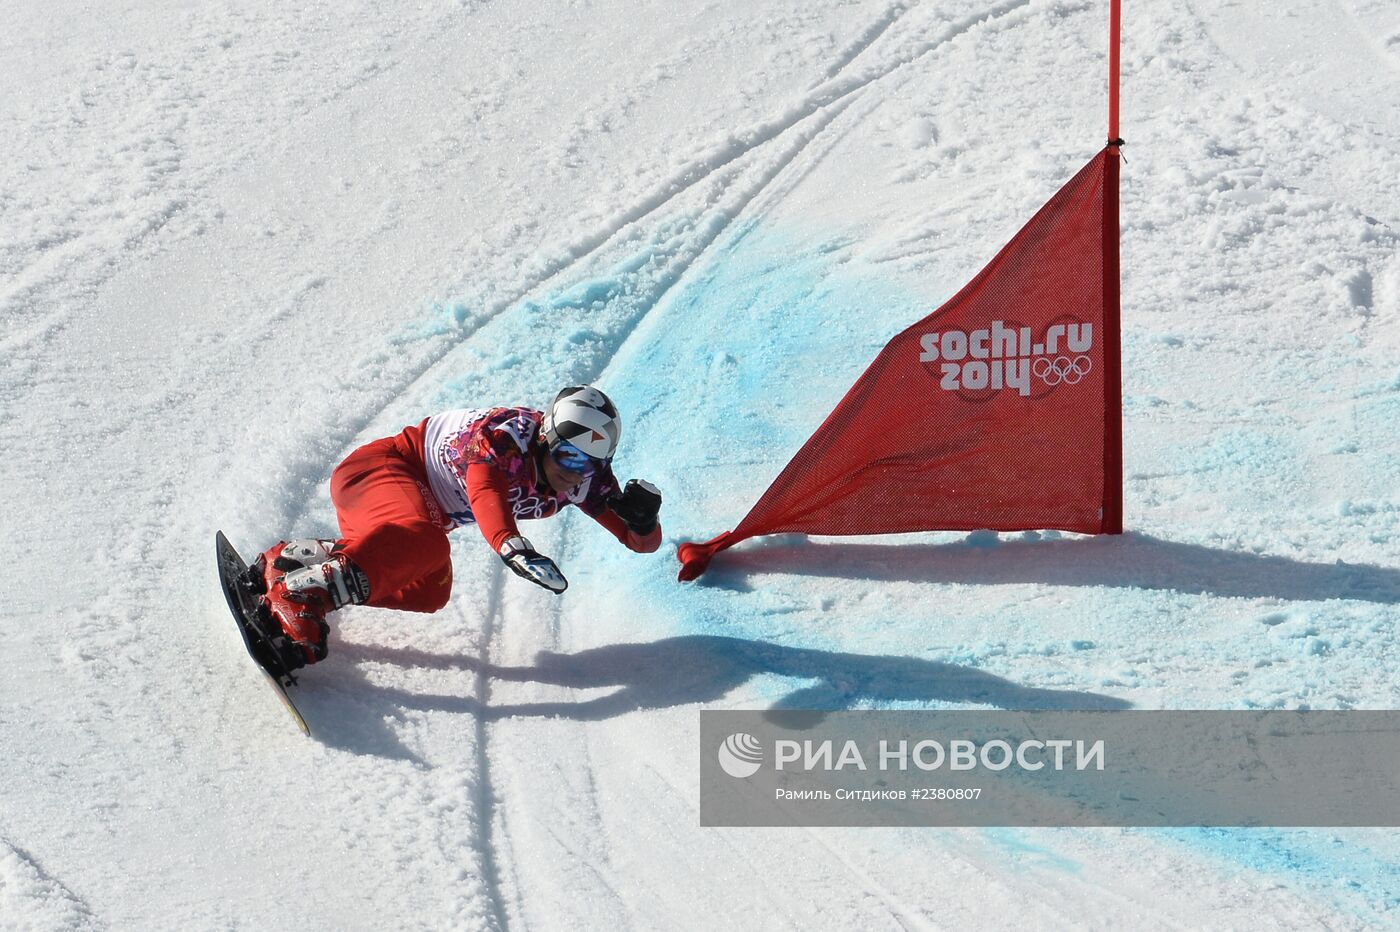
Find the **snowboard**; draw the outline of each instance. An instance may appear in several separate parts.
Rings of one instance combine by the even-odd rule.
[[[246,563],[220,530],[216,535],[217,562],[221,584],[228,604],[251,660],[276,693],[303,733],[310,736],[309,727],[288,693],[288,687],[296,685],[297,679],[286,669],[268,643],[271,636],[268,626],[273,623],[259,609],[258,600],[260,594],[252,578]]]

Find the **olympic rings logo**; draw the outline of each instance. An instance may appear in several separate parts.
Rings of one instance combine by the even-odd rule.
[[[1072,359],[1062,356],[1053,359],[1046,357],[1038,357],[1032,361],[1032,373],[1050,387],[1062,384],[1072,385],[1076,384],[1089,374],[1092,368],[1092,361],[1089,357],[1081,355]]]
[[[514,516],[518,518],[539,519],[547,517],[545,501],[538,497],[532,495],[515,499],[512,503]]]

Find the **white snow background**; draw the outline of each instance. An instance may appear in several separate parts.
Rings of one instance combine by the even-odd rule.
[[[970,534],[749,543],[720,559],[698,585],[677,585],[674,544],[732,527],[888,338],[947,299],[1103,144],[1107,3],[1076,0],[888,0],[310,2],[9,0],[0,14],[0,927],[24,929],[935,928],[1366,928],[1398,924],[1400,839],[1393,830],[723,830],[698,828],[697,709],[811,705],[827,708],[1058,707],[1106,694],[1143,708],[1389,708],[1396,703],[1400,544],[1400,7],[1386,0],[1132,0],[1123,12],[1125,537]],[[560,385],[596,380],[625,412],[619,475],[652,478],[665,492],[663,552],[635,556],[578,514],[525,527],[573,583],[559,600],[509,576],[470,528],[454,534],[455,598],[435,617],[356,608],[337,617],[328,661],[304,674],[297,696],[317,737],[303,739],[247,664],[213,578],[215,528],[250,555],[282,535],[334,534],[325,480],[350,449],[447,406],[546,403]]]

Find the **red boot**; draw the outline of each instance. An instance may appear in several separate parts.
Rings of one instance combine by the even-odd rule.
[[[303,539],[275,544],[260,556],[252,569],[261,573],[265,586],[263,603],[289,641],[273,645],[289,670],[322,660],[326,657],[329,627],[325,619],[326,614],[348,604],[361,604],[368,599],[368,582],[364,574],[343,554],[334,553],[332,541]]]

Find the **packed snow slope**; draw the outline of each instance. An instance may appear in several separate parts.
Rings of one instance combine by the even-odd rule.
[[[1127,534],[1120,538],[989,534],[751,542],[720,558],[699,585],[677,585],[674,543],[731,528],[886,340],[948,298],[1103,144],[1106,3],[1071,0],[752,0],[742,3],[478,0],[284,4],[263,0],[107,4],[14,0],[0,8],[0,486],[0,928],[49,929],[1372,927],[1398,923],[1400,840],[1392,830],[716,830],[697,827],[699,708],[1387,708],[1396,702],[1400,554],[1400,6],[1380,0],[1127,3],[1123,47],[1123,283]],[[335,533],[325,481],[350,449],[445,407],[546,403],[558,387],[586,380],[611,392],[626,417],[618,471],[661,486],[668,543],[658,555],[631,555],[579,515],[525,527],[573,583],[559,599],[509,576],[469,528],[454,534],[455,597],[434,617],[352,608],[336,618],[328,661],[303,675],[297,695],[317,738],[299,735],[246,662],[214,583],[214,529],[250,553],[283,536]]]

